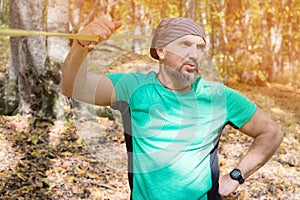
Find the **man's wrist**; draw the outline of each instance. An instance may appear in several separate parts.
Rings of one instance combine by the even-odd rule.
[[[87,42],[89,43],[84,44],[78,40],[76,40],[77,44],[83,48],[89,48],[89,46],[91,43],[91,41]]]
[[[241,174],[241,170],[238,169],[237,168],[233,169],[230,173],[230,175],[231,179],[235,180],[239,182],[239,184],[243,184],[245,180],[243,177],[242,172]]]

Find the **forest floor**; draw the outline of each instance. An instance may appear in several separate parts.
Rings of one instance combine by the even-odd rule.
[[[126,151],[123,134],[123,128],[118,113],[114,113],[114,120],[89,114],[87,110],[73,110],[67,104],[64,108],[65,118],[59,120],[39,118],[30,115],[0,116],[0,199],[64,199],[68,200],[87,199],[114,199],[118,200],[129,199],[129,189],[126,168],[127,162]],[[252,100],[279,124],[284,133],[285,137],[280,147],[268,163],[254,174],[227,199],[255,199],[259,200],[270,199],[293,200],[300,199],[300,89],[278,84],[269,84],[263,87],[235,83],[229,86],[239,91]],[[246,152],[251,143],[252,139],[227,126],[222,135],[219,147],[219,161],[222,174],[229,172]]]

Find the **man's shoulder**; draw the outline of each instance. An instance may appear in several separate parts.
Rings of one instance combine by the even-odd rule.
[[[143,79],[141,80],[145,79],[147,80],[148,79],[152,79],[156,77],[156,73],[153,71],[149,71],[151,72],[144,73],[138,72],[134,72],[128,73],[130,76],[135,77],[138,79]]]
[[[195,89],[196,87],[197,91],[204,92],[211,94],[224,94],[224,93],[226,90],[227,86],[225,86],[222,82],[210,81],[205,79],[205,78],[200,77],[196,80],[195,85]]]
[[[111,80],[118,93],[122,92],[123,91],[132,92],[144,85],[152,85],[152,83],[155,83],[156,79],[156,73],[152,71],[151,72],[145,73],[136,72],[120,73],[111,73],[106,75],[111,79]]]
[[[156,73],[152,71],[147,73],[133,72],[126,72],[128,73],[122,72],[116,72],[105,74],[115,83],[120,81],[123,82],[133,82],[131,81],[138,82],[142,82],[148,80],[152,80],[156,77]]]
[[[114,76],[121,78],[134,78],[143,79],[151,77],[155,77],[156,75],[157,74],[153,71],[151,71],[147,73],[135,72],[114,72],[106,74],[109,77],[116,77]]]

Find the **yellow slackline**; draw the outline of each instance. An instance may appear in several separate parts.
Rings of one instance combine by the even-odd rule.
[[[85,40],[94,41],[98,42],[99,40],[99,36],[95,35],[72,34],[66,33],[57,33],[53,32],[37,31],[28,30],[14,29],[0,29],[0,35],[11,36],[11,37],[30,36],[47,36],[60,37],[72,39]],[[114,35],[109,38],[109,39],[113,40],[128,39],[143,39],[150,38],[153,36],[139,35]]]

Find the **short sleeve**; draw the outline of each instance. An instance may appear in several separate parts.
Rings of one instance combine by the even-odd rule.
[[[231,123],[236,128],[240,128],[249,121],[256,111],[257,107],[255,104],[243,95],[236,91],[230,88],[226,87],[225,89],[226,101],[226,108],[227,122]]]
[[[126,81],[128,81],[128,79],[125,79],[126,75],[125,73],[110,73],[105,75],[108,77],[109,77],[113,84],[115,88],[116,92],[116,100],[119,101],[124,101],[128,102],[128,96],[126,86]]]
[[[105,75],[110,78],[115,88],[116,92],[116,100],[124,102],[124,101],[128,103],[133,93],[136,89],[141,83],[143,75],[139,73],[110,73]]]
[[[116,86],[116,85],[120,79],[124,76],[124,73],[110,73],[105,75],[108,76],[111,80],[114,86]]]

